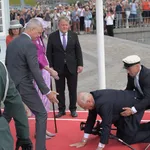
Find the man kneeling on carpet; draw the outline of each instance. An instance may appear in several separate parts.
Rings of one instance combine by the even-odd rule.
[[[103,150],[109,139],[111,130],[111,125],[113,124],[115,125],[117,129],[117,134],[116,132],[117,137],[121,139],[125,142],[129,144],[131,144],[141,142],[150,142],[150,123],[140,124],[140,122],[143,116],[144,112],[144,110],[133,115],[128,117],[123,117],[119,114],[123,111],[122,108],[132,106],[140,101],[138,100],[141,99],[141,95],[135,91],[121,90],[105,89],[107,90],[99,90],[91,92],[90,93],[82,92],[78,95],[78,100],[77,98],[78,105],[84,109],[88,109],[89,111],[88,117],[85,126],[84,131],[84,135],[81,142],[69,145],[71,146],[75,146],[77,148],[85,146],[87,143],[89,135],[91,134],[96,120],[97,114],[102,118],[101,127],[100,142],[96,150]]]

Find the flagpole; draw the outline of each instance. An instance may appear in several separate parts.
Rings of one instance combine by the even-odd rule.
[[[97,44],[98,60],[98,71],[99,85],[99,89],[105,89],[106,87],[105,71],[105,58],[104,43],[104,20],[103,16],[104,18],[103,13],[103,0],[96,0],[96,21],[97,19],[96,23],[97,37]]]
[[[21,8],[23,9],[25,5],[24,0],[20,0]]]

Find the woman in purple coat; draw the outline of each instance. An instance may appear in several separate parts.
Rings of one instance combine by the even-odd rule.
[[[36,45],[37,49],[38,58],[39,66],[41,70],[43,78],[48,87],[50,88],[51,81],[50,76],[51,76],[56,79],[59,79],[58,74],[55,70],[49,67],[49,65],[46,55],[46,49],[43,41],[42,36],[40,37],[34,41],[32,42]],[[37,91],[39,95],[42,100],[44,106],[47,112],[51,111],[50,110],[50,102],[47,97],[46,95],[42,95],[42,94],[35,81],[34,80],[34,84]],[[46,132],[46,139],[50,139],[52,137],[56,135],[51,133],[47,131]],[[42,20],[44,19],[40,18],[37,18],[43,25]]]

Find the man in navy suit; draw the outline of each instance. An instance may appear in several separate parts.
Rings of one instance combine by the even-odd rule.
[[[59,94],[58,96],[59,104],[58,102],[59,109],[59,113],[55,116],[58,118],[64,115],[65,115],[65,108],[66,110],[65,101],[65,80],[67,80],[67,84],[68,86],[70,103],[69,108],[72,117],[77,117],[76,109],[77,89],[77,84],[78,74],[82,72],[83,68],[83,62],[82,53],[80,45],[77,34],[71,31],[69,31],[69,19],[66,17],[60,17],[58,21],[58,24],[59,30],[50,34],[48,41],[47,50],[47,56],[50,66],[51,67],[52,67],[57,71],[60,79],[55,81],[56,85],[56,89]]]
[[[127,85],[126,90],[131,90],[131,91],[135,90],[141,94],[142,98],[142,100],[138,103],[134,105],[131,107],[127,107],[123,108],[124,110],[121,114],[124,116],[128,116],[132,114],[134,114],[142,110],[145,110],[150,108],[150,69],[149,69],[142,65],[140,63],[141,60],[139,56],[135,55],[130,55],[123,59],[124,67],[127,71],[128,75],[127,76]]]
[[[123,117],[119,114],[122,112],[122,108],[126,106],[130,107],[139,103],[139,100],[141,95],[137,92],[135,91],[121,90],[106,89],[104,90],[99,90],[88,93],[86,92],[82,92],[79,94],[77,102],[81,108],[89,110],[88,118],[87,119],[84,130],[84,135],[81,142],[70,145],[70,146],[81,147],[85,146],[87,144],[88,138],[91,133],[95,123],[97,115],[98,115],[102,118],[101,127],[100,141],[96,150],[103,150],[105,146],[108,142],[111,129],[111,125],[114,124],[117,128],[117,136],[125,142],[129,144],[131,144],[141,142],[150,142],[150,123],[148,123],[140,124],[144,111],[141,111],[131,116],[127,117]]]

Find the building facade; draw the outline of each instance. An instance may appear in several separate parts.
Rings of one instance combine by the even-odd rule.
[[[6,47],[6,37],[8,34],[8,32],[10,21],[9,5],[9,1],[7,0],[0,0],[0,59],[3,63],[5,59]]]

